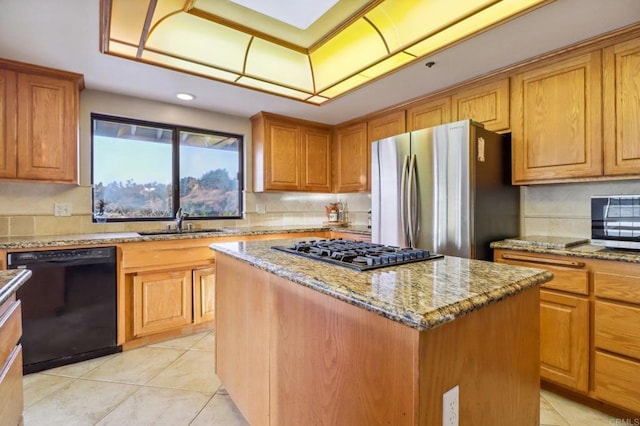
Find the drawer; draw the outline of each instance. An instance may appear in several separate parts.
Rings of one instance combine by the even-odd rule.
[[[11,307],[13,302],[15,302],[16,298],[15,293],[8,297],[8,298],[5,302],[0,305],[0,319],[3,315],[4,313],[5,312]]]
[[[143,268],[159,266],[166,267],[171,265],[190,264],[201,262],[213,262],[215,258],[214,252],[206,245],[198,247],[188,247],[162,248],[146,250],[123,250],[122,267],[127,269],[136,268]]]
[[[553,273],[554,277],[551,281],[541,284],[542,288],[557,290],[583,295],[589,295],[589,272],[585,268],[585,263],[579,260],[572,258],[563,259],[547,257],[537,256],[529,254],[515,253],[500,253],[496,260],[497,262],[548,270]]]
[[[605,298],[630,303],[635,303],[640,304],[640,275],[617,274],[605,272],[594,272],[594,290],[597,297]]]
[[[640,359],[640,308],[633,307],[601,301],[596,301],[594,313],[594,345],[598,348]]]
[[[0,370],[0,417],[3,425],[18,425],[21,421],[24,404],[23,395],[23,387],[22,350],[21,346],[14,346],[8,361]]]
[[[636,362],[612,355],[596,351],[595,356],[594,391],[594,395],[599,399],[619,406],[629,410],[635,413],[640,413],[640,362]]]
[[[22,333],[21,309],[21,305],[20,301],[14,301],[2,315],[0,315],[0,366],[4,365],[5,362],[17,344]]]

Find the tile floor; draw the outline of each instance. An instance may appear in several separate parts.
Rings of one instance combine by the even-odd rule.
[[[104,357],[25,376],[24,381],[25,404],[24,419],[25,426],[115,425],[120,426],[134,425],[175,426],[185,425],[230,426],[247,424],[222,387],[214,372],[215,332],[206,332],[160,343]],[[625,425],[615,419],[546,391],[542,391],[540,425],[556,426]]]

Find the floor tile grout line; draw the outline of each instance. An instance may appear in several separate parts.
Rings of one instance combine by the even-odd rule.
[[[145,387],[141,385],[135,385],[138,386],[138,389],[110,410],[102,417],[95,422],[94,426],[101,422],[103,420],[110,414],[127,401],[139,392]]]

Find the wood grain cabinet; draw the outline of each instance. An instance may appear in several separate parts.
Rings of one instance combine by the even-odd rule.
[[[611,265],[603,262],[594,273],[594,291],[596,296],[594,305],[594,345],[595,349],[594,370],[594,394],[600,399],[640,414],[640,265],[634,264]]]
[[[133,278],[133,333],[135,337],[143,336],[168,330],[190,324],[193,318],[192,307],[192,270],[180,270],[178,271],[148,272],[136,274]]]
[[[452,121],[456,121],[469,119],[483,124],[486,129],[497,132],[508,130],[510,126],[509,103],[509,78],[504,78],[493,82],[486,83],[456,92],[451,96],[452,114]]]
[[[554,279],[542,285],[540,296],[540,338],[541,378],[587,394],[589,383],[589,302],[587,296],[589,292],[589,276],[584,262],[528,253],[495,251],[495,262],[546,269],[554,274]]]
[[[194,323],[197,324],[204,322],[215,320],[215,266],[207,266],[198,268],[193,270],[193,307]]]
[[[620,43],[604,49],[604,120],[604,173],[609,176],[632,175],[640,175],[640,72],[640,40],[637,39]]]
[[[6,60],[0,60],[0,179],[9,180],[67,183],[77,183],[78,170],[78,126],[79,92],[83,84],[81,75],[34,66]]]
[[[409,105],[406,111],[406,123],[407,131],[413,131],[431,127],[451,122],[451,98],[448,96],[439,98],[423,100]]]
[[[368,183],[370,151],[367,136],[367,125],[365,121],[353,124],[336,128],[334,132],[334,191],[338,193],[357,192],[366,191]]]
[[[19,342],[22,332],[21,304],[14,295],[0,305],[0,417],[2,425],[15,425],[22,424],[22,414],[24,405],[23,392],[22,348]]]
[[[405,110],[396,110],[370,118],[367,122],[367,137],[370,142],[376,141],[385,138],[401,134],[406,132],[406,114]]]
[[[323,124],[299,120],[268,113],[262,112],[251,118],[252,126],[253,167],[254,191],[258,192],[269,191],[294,191],[331,192],[331,127]]]
[[[519,73],[513,76],[511,82],[511,118],[514,184],[545,183],[602,176],[603,171],[602,154],[602,116],[601,95],[602,87],[601,54],[599,50]]]

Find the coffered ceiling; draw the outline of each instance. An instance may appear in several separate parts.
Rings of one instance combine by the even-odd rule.
[[[0,57],[67,70],[84,74],[86,88],[125,94],[164,102],[185,104],[174,96],[179,92],[188,92],[197,96],[189,106],[247,117],[261,110],[334,124],[427,94],[526,59],[640,21],[640,0],[555,0],[476,34],[450,47],[437,49],[432,53],[421,52],[415,55],[418,59],[392,72],[318,105],[236,85],[191,73],[104,53],[100,27],[100,0],[0,0]],[[157,0],[160,5],[173,3],[182,11],[187,3],[209,14],[214,9],[217,19],[236,22],[232,10],[242,6],[226,0]],[[311,52],[319,39],[335,33],[335,21],[319,31],[320,36],[291,36],[284,33],[270,33],[269,41],[280,39],[290,42],[292,51],[300,47]],[[341,0],[336,5],[348,4],[352,7],[334,20],[341,22],[347,16],[346,23],[376,2]],[[257,13],[245,10],[239,26],[231,26],[236,30],[246,27],[254,31],[253,37],[266,31],[260,26],[263,19],[252,19]],[[321,85],[316,82],[314,91],[325,90],[330,84]],[[341,68],[344,60],[333,62],[330,68]],[[405,46],[401,43],[388,51],[397,52]],[[303,31],[293,26],[286,26],[288,31]],[[427,61],[436,62],[432,68],[424,67]],[[477,4],[500,3],[483,0]],[[278,77],[277,68],[269,78]],[[203,19],[192,13],[190,19]],[[227,4],[229,10],[225,11],[220,4]],[[413,26],[424,25],[420,19]],[[129,3],[139,0],[120,0]],[[351,69],[350,74],[360,71]]]

